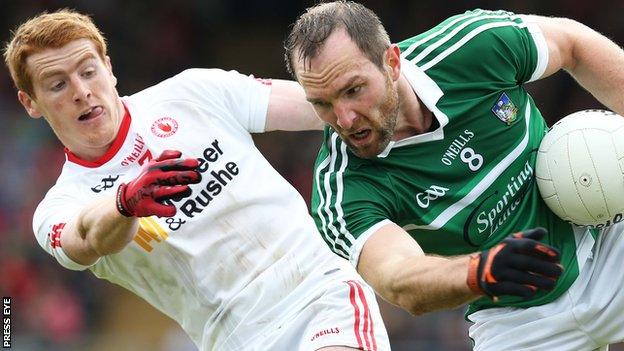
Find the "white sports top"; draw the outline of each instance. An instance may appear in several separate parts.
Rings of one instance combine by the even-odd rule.
[[[313,289],[296,289],[307,278],[316,276],[321,269],[342,266],[342,260],[330,252],[318,233],[304,201],[295,189],[277,173],[256,148],[249,133],[264,131],[271,82],[256,80],[233,71],[228,72],[214,69],[191,69],[123,100],[127,111],[117,138],[106,155],[96,162],[85,162],[69,152],[61,174],[36,210],[32,224],[39,244],[65,267],[76,270],[90,269],[95,275],[129,289],[178,322],[201,348],[217,348],[229,338],[251,338],[315,298]],[[191,186],[193,195],[175,203],[178,213],[172,218],[149,217],[140,219],[140,228],[133,241],[119,253],[102,257],[91,267],[81,266],[68,258],[59,245],[63,226],[86,204],[101,196],[114,196],[118,185],[134,178],[146,160],[157,156],[165,149],[181,150],[184,157],[200,158],[202,182]]]

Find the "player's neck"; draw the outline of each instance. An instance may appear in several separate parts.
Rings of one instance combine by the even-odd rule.
[[[416,135],[429,132],[433,122],[433,114],[423,103],[414,91],[403,75],[401,75],[398,84],[399,106],[399,110],[397,118],[397,123],[393,140],[399,140]]]

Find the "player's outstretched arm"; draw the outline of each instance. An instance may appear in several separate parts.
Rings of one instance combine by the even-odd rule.
[[[573,20],[564,18],[553,18],[538,16],[528,16],[527,18],[538,25],[544,36],[548,47],[549,57],[548,64],[543,78],[563,69],[570,73],[578,82],[601,102],[620,115],[624,115],[624,51],[615,43],[606,37],[586,26]]]
[[[280,130],[285,131],[322,130],[324,124],[317,115],[313,107],[306,99],[304,90],[297,82],[285,80],[272,80],[271,90],[267,115],[265,126],[266,131]]]
[[[359,258],[357,269],[362,276],[375,290],[381,297],[413,314],[417,315],[438,310],[454,308],[478,298],[479,295],[471,291],[466,284],[469,258],[465,257],[454,259],[426,255],[416,241],[400,227],[392,223],[382,227],[371,236],[365,243]]]
[[[512,236],[496,246],[473,257],[464,256],[453,258],[447,258],[425,255],[419,245],[401,228],[395,224],[390,224],[381,228],[366,241],[358,262],[358,271],[371,286],[385,299],[416,315],[439,310],[455,308],[485,295],[493,297],[504,294],[530,297],[540,288],[550,290],[561,273],[561,268],[558,264],[559,256],[553,249],[538,242],[541,232]]]
[[[163,152],[160,156],[144,165],[139,175],[131,181],[120,185],[115,197],[106,197],[98,199],[84,207],[76,217],[67,224],[61,236],[61,246],[66,254],[77,263],[84,265],[92,265],[99,257],[121,251],[132,239],[138,228],[137,218],[151,216],[169,217],[175,215],[176,211],[175,206],[163,204],[164,200],[184,197],[189,195],[191,191],[188,185],[197,183],[201,180],[201,176],[197,169],[199,162],[195,159],[181,158],[181,152],[168,150]]]

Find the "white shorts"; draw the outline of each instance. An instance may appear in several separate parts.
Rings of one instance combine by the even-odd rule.
[[[379,309],[374,291],[366,284],[347,261],[341,260],[344,264],[323,271],[320,275],[307,280],[302,288],[315,290],[310,299],[303,305],[283,303],[289,311],[284,311],[283,317],[275,321],[258,333],[243,332],[251,337],[247,340],[229,340],[218,348],[222,350],[243,350],[264,351],[273,350],[278,351],[289,350],[311,351],[330,346],[345,346],[361,350],[381,351],[390,350],[389,339]]]
[[[575,228],[580,275],[567,292],[549,304],[522,309],[516,308],[496,308],[479,311],[470,315],[469,320],[474,322],[468,333],[475,343],[474,350],[480,351],[487,350],[497,351],[508,350],[546,350],[550,351],[561,350],[605,350],[608,344],[624,341],[624,223],[619,223],[606,229],[594,240],[589,232],[580,228]]]

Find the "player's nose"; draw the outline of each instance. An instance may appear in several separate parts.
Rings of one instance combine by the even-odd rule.
[[[335,104],[333,110],[333,111],[336,116],[337,124],[340,128],[348,130],[353,126],[354,122],[357,117],[357,113],[346,104]]]
[[[73,100],[77,102],[84,100],[90,99],[92,92],[90,86],[85,82],[78,78],[74,77],[75,78],[71,78],[71,84],[73,88]]]

